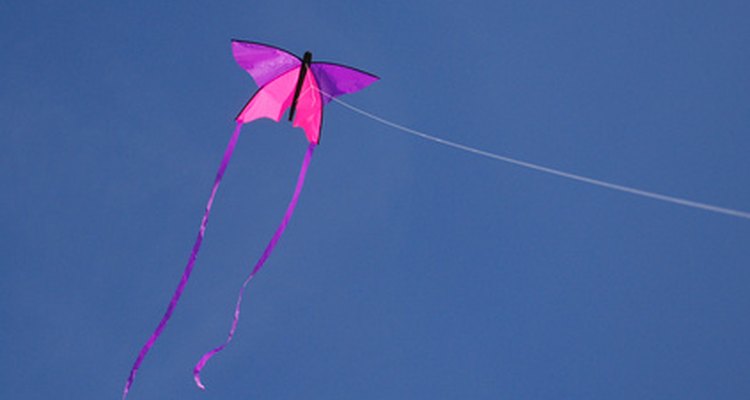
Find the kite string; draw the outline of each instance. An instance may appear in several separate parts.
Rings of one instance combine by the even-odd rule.
[[[196,385],[201,389],[205,390],[205,386],[201,383],[200,373],[207,362],[217,353],[223,350],[231,341],[235,333],[240,315],[240,309],[243,298],[244,292],[249,283],[260,270],[272,252],[287,226],[292,216],[305,181],[306,174],[316,145],[314,143],[310,143],[304,158],[298,177],[294,193],[282,220],[261,256],[250,273],[241,286],[236,303],[233,319],[229,333],[224,343],[204,354],[195,366],[193,374]]]
[[[382,124],[424,139],[466,152],[512,164],[529,169],[593,185],[652,199],[693,208],[750,220],[750,212],[699,202],[687,199],[658,193],[596,179],[520,160],[497,154],[447,140],[395,123],[349,104],[320,90],[323,95],[349,109]]]
[[[209,216],[213,201],[237,143],[243,122],[238,122],[226,149],[219,168],[217,172],[210,196],[206,205],[204,214],[201,222],[199,231],[182,276],[178,285],[171,299],[166,311],[157,327],[148,340],[141,349],[132,367],[124,388],[122,399],[125,400],[134,381],[137,372],[141,364],[149,351],[161,334],[170,318],[184,290],[193,269],[195,261],[203,240]]]

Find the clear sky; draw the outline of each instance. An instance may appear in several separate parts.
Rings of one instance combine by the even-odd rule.
[[[750,3],[746,1],[345,1],[107,2],[10,0],[0,4],[0,399],[118,399],[136,354],[161,317],[184,266],[236,113],[257,87],[231,57],[230,38],[267,42],[300,54],[309,49],[316,59],[348,64],[378,74],[382,81],[344,100],[389,120],[489,151],[617,183],[737,209],[750,210]],[[144,363],[128,399],[750,399],[750,221],[654,201],[530,171],[427,142],[369,120],[335,103],[326,108],[322,142],[316,153],[294,218],[267,266],[250,286],[236,340],[203,370],[206,393],[194,388],[190,370],[202,353],[225,339],[238,287],[271,236],[289,200],[306,145],[302,130],[264,120],[246,126],[218,196],[198,263],[172,321]]]

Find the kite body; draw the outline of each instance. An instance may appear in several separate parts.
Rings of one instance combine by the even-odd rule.
[[[194,379],[199,388],[204,389],[200,379],[201,370],[209,359],[224,348],[232,339],[237,326],[243,294],[247,285],[262,267],[276,245],[291,218],[303,185],[308,167],[315,147],[320,143],[323,107],[333,98],[358,91],[380,79],[373,75],[350,67],[336,64],[313,62],[311,53],[307,52],[302,59],[282,49],[260,43],[232,40],[232,52],[238,64],[252,76],[259,88],[236,117],[237,124],[223,157],[201,222],[200,229],[181,279],[158,326],[141,349],[127,379],[123,393],[123,400],[127,397],[141,363],[166,326],[184,290],[193,268],[202,243],[214,198],[237,143],[242,125],[260,118],[268,118],[278,122],[286,111],[290,109],[289,119],[293,122],[293,126],[302,128],[309,142],[298,178],[295,190],[282,221],[259,259],[242,285],[237,300],[232,324],[227,338],[223,344],[204,354],[194,368]]]
[[[356,92],[380,79],[374,75],[346,66],[331,63],[311,62],[311,54],[307,52],[304,60],[281,49],[258,43],[235,40],[232,43],[233,53],[237,63],[250,74],[260,88],[240,112],[236,121],[246,123],[264,117],[278,122],[289,107],[296,102],[296,114],[293,120],[293,126],[303,128],[309,143],[319,144],[322,119],[323,106],[329,102],[331,98]]]

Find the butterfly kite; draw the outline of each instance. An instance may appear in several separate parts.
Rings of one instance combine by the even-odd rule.
[[[302,188],[314,149],[320,143],[323,108],[332,98],[359,91],[378,80],[376,76],[348,66],[324,62],[312,62],[312,54],[307,52],[300,58],[280,48],[254,42],[232,40],[233,54],[238,64],[252,76],[259,88],[236,117],[236,127],[223,156],[201,223],[200,228],[181,279],[158,326],[141,349],[132,367],[123,392],[123,400],[127,397],[137,372],[145,357],[166,326],[183,292],[192,270],[204,236],[213,200],[236,145],[242,125],[264,117],[278,122],[287,109],[294,127],[302,127],[309,143],[301,168],[293,195],[281,222],[261,256],[241,287],[235,309],[233,321],[228,336],[224,343],[203,355],[194,368],[194,378],[197,385],[204,390],[200,377],[201,369],[212,356],[222,350],[231,341],[237,326],[243,293],[249,282],[262,267],[283,233],[292,215]]]

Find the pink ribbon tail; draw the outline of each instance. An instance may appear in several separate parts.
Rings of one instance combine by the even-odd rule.
[[[188,281],[203,240],[210,212],[214,198],[237,143],[242,125],[242,122],[238,122],[226,149],[215,179],[211,193],[207,203],[198,234],[180,281],[168,305],[167,309],[157,327],[148,340],[141,349],[131,369],[123,391],[122,399],[125,400],[134,381],[137,372],[144,359],[149,351],[161,334],[175,309]]]
[[[207,362],[217,353],[221,351],[231,342],[236,330],[240,315],[240,310],[244,292],[248,284],[261,269],[273,250],[284,231],[292,216],[304,183],[309,164],[315,147],[315,143],[310,143],[304,158],[297,181],[295,191],[282,220],[276,231],[261,256],[248,276],[243,283],[239,292],[235,308],[234,315],[230,330],[224,343],[204,354],[194,368],[193,374],[196,385],[201,389],[205,391],[205,387],[201,381],[200,375],[201,371]]]

